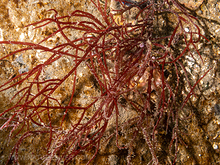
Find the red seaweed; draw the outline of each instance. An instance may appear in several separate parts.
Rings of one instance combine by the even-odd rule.
[[[151,164],[159,164],[156,148],[158,129],[164,128],[166,133],[170,129],[171,135],[169,149],[176,148],[172,160],[174,165],[177,158],[177,147],[180,140],[178,136],[179,130],[178,125],[179,121],[178,112],[181,111],[193,93],[194,89],[199,82],[209,71],[194,84],[190,83],[186,70],[181,59],[189,52],[193,58],[189,45],[195,49],[202,61],[202,57],[195,45],[203,38],[207,40],[201,33],[201,29],[195,22],[197,18],[189,14],[185,8],[174,0],[144,0],[140,3],[129,3],[124,0],[117,0],[123,8],[116,12],[122,17],[124,13],[136,6],[139,10],[135,18],[139,21],[135,24],[123,20],[119,25],[115,20],[115,15],[107,12],[107,0],[103,6],[99,1],[91,1],[100,13],[102,20],[87,12],[77,10],[68,15],[59,17],[55,9],[50,10],[56,13],[53,18],[47,18],[26,26],[34,25],[35,29],[45,27],[53,23],[56,23],[56,31],[38,43],[11,41],[0,41],[0,44],[19,45],[25,46],[0,58],[0,60],[8,59],[13,55],[24,51],[35,50],[52,53],[50,57],[41,64],[37,64],[31,70],[15,76],[0,86],[0,92],[4,92],[10,89],[21,86],[11,99],[13,101],[17,99],[16,104],[0,113],[0,120],[5,121],[0,130],[11,127],[9,138],[14,138],[18,135],[17,141],[11,152],[10,159],[14,155],[14,163],[18,162],[19,147],[25,138],[39,134],[46,134],[48,139],[47,146],[47,154],[42,158],[44,162],[49,163],[54,160],[58,164],[62,161],[66,164],[70,163],[77,155],[91,151],[94,155],[88,160],[87,164],[91,163],[98,153],[105,135],[109,128],[109,121],[115,119],[114,131],[106,139],[115,138],[117,147],[121,149],[131,149],[137,135],[142,136],[145,140],[151,154]],[[73,104],[77,90],[77,70],[83,62],[87,67],[95,80],[99,95],[91,96],[91,102],[86,106],[78,106]],[[62,77],[58,75],[54,78],[44,80],[40,77],[45,67],[54,63],[65,56],[71,58],[74,64],[68,72]],[[176,23],[169,35],[159,35],[154,24],[156,16],[168,13],[176,18]],[[75,77],[69,87],[71,95],[67,104],[63,105],[54,95],[61,85],[65,83],[71,76]],[[185,77],[190,89],[189,93],[180,103],[176,101],[179,97],[181,76]],[[42,43],[59,33],[64,38],[65,42],[51,48],[43,46]],[[65,131],[64,123],[67,119],[68,111],[80,111],[80,117]],[[119,122],[120,113],[121,109],[128,111],[134,108],[138,115],[123,123]],[[130,142],[122,145],[119,138],[125,127],[133,133]],[[71,40],[65,30],[76,30],[83,33],[82,37]],[[56,113],[57,109],[65,112],[58,123],[53,122],[52,113]],[[181,42],[184,47],[179,55],[174,52],[173,43]],[[173,70],[175,80],[170,81],[165,74],[167,68]],[[76,16],[86,20],[74,22],[70,20]],[[130,152],[126,160],[129,165],[132,160]],[[157,101],[152,99],[152,93],[156,93]],[[186,24],[189,28],[188,33],[184,28]],[[37,125],[35,131],[31,124]],[[120,101],[122,99],[126,100],[125,104]],[[92,113],[89,119],[87,112]],[[32,94],[34,89],[38,93]],[[194,36],[198,36],[196,41]],[[183,69],[183,74],[179,71]]]

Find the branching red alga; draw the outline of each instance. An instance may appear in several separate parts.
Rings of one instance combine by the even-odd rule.
[[[0,85],[0,92],[4,93],[11,89],[17,89],[11,100],[16,102],[0,114],[0,119],[5,122],[1,126],[1,130],[10,128],[9,139],[18,138],[12,150],[10,157],[14,157],[13,163],[19,162],[19,148],[27,137],[44,134],[47,138],[46,155],[41,159],[49,165],[54,160],[58,165],[61,161],[67,164],[75,159],[78,155],[90,152],[94,154],[89,157],[87,164],[92,162],[103,144],[114,138],[119,149],[128,149],[127,164],[132,163],[132,149],[136,139],[141,136],[145,141],[151,155],[149,163],[154,164],[160,164],[157,147],[159,130],[163,129],[166,134],[170,134],[170,144],[167,144],[168,152],[171,156],[173,165],[176,160],[178,152],[177,148],[180,141],[178,124],[180,119],[178,115],[192,95],[194,89],[198,83],[206,74],[198,80],[195,84],[191,84],[188,78],[186,70],[181,59],[187,54],[191,54],[192,48],[202,57],[195,46],[203,39],[208,41],[201,33],[200,27],[196,24],[197,18],[189,14],[185,8],[175,0],[145,0],[138,2],[119,0],[112,1],[110,12],[108,12],[107,0],[104,5],[99,1],[95,2],[91,0],[96,7],[100,14],[100,19],[87,12],[77,10],[66,16],[58,16],[57,10],[51,9],[55,14],[53,18],[47,18],[26,26],[35,26],[36,29],[46,27],[53,23],[56,30],[50,35],[38,43],[11,41],[0,41],[1,45],[22,45],[23,47],[4,56],[0,60],[10,59],[10,56],[26,51],[35,51],[46,52],[51,55],[44,61],[37,64],[28,71],[19,74],[7,80],[4,84]],[[94,85],[96,89],[96,95],[90,96],[85,105],[77,105],[73,103],[77,100],[76,94],[80,91],[76,80],[80,76],[78,70],[80,65],[85,65],[93,78]],[[45,78],[45,68],[64,58],[66,57],[72,61],[68,71],[53,78]],[[68,84],[71,95],[65,103],[56,97],[57,92],[70,78],[72,83]],[[164,21],[161,15],[167,15],[175,21],[170,32],[165,32],[162,25],[158,26],[157,21]],[[59,33],[65,42],[60,43],[53,47],[43,46],[45,42]],[[186,96],[181,95],[181,77],[185,77],[187,83],[190,89]],[[121,122],[123,112],[135,111],[136,115]],[[67,34],[68,30],[81,32],[82,37],[73,39]],[[69,120],[70,112],[78,113],[78,117]],[[61,117],[54,122],[54,117],[57,112],[62,112]],[[125,135],[131,139],[123,143],[120,139]],[[125,17],[135,9],[136,13],[130,18]],[[105,134],[112,126],[114,131],[109,134]],[[181,52],[176,51],[177,45],[181,45]],[[67,128],[64,123],[71,121]],[[119,9],[114,8],[114,4],[119,5]]]

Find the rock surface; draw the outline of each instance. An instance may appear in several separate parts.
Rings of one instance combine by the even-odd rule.
[[[198,49],[202,52],[203,63],[198,55],[193,59],[190,55],[186,56],[185,64],[191,82],[194,83],[212,66],[212,69],[198,85],[195,91],[196,96],[191,97],[181,114],[180,127],[182,132],[181,136],[182,142],[178,147],[177,164],[184,164],[188,165],[195,164],[220,164],[220,119],[219,115],[220,95],[220,42],[220,3],[215,0],[201,1],[179,1],[188,8],[198,14],[198,23],[204,30],[204,35],[210,39],[210,43],[205,45],[204,44],[198,45]],[[65,0],[54,1],[46,0],[42,1],[38,0],[26,0],[16,1],[2,0],[0,7],[0,40],[3,41],[9,40],[31,42],[37,43],[50,34],[52,34],[54,30],[52,25],[46,28],[34,29],[34,26],[24,27],[28,24],[41,20],[41,19],[54,16],[54,12],[46,12],[50,9],[56,9],[61,16],[68,15],[71,11],[78,10],[88,11],[98,17],[100,17],[92,3],[86,0],[73,0],[75,1]],[[127,163],[126,157],[132,152],[132,164],[146,164],[147,146],[142,136],[134,142],[133,150],[122,150],[118,149],[115,143],[115,139],[111,140],[100,148],[98,155],[94,160],[93,164],[112,165],[123,164]],[[24,73],[43,61],[48,57],[48,53],[43,53],[36,51],[30,52],[22,52],[14,56],[9,59],[0,61],[0,85],[16,75]],[[46,146],[48,137],[42,134],[27,138],[21,145],[19,149],[19,160],[20,164],[38,164],[43,162],[40,160],[46,151]],[[81,91],[77,96],[76,104],[81,105],[87,105],[89,101],[88,96],[95,96],[97,91],[93,88],[94,84],[91,80],[92,78],[86,66],[82,64],[77,71],[79,76],[78,78],[78,84],[82,84]],[[44,80],[55,78],[58,74],[63,77],[70,68],[71,62],[68,58],[64,58],[53,65],[45,68]],[[0,131],[0,164],[5,164],[16,141],[7,138],[11,129],[5,129]],[[0,96],[0,112],[11,106],[9,102],[17,89],[11,90]],[[67,82],[57,93],[56,98],[65,104],[65,100],[71,95],[70,88]],[[5,55],[22,47],[20,46],[0,45],[0,58]],[[69,164],[85,165],[91,155],[78,155],[75,162]],[[63,43],[61,38],[58,34],[44,44],[46,46],[53,46],[57,43]],[[161,138],[158,138],[161,149],[160,159],[165,159],[164,164],[170,161],[169,157],[163,158],[163,139],[166,133],[161,133]],[[134,111],[130,111],[129,113],[121,112],[122,116],[121,121],[122,123],[138,114]],[[71,119],[69,123],[64,123],[64,129],[68,130],[70,126],[77,117],[75,111],[69,114]],[[74,38],[82,34],[70,31],[69,34]],[[63,115],[63,112],[56,112],[54,115],[58,118]],[[127,141],[126,137],[122,137],[119,142]],[[114,119],[108,128],[114,127]],[[4,123],[0,120],[0,126]],[[52,122],[61,122],[55,120]],[[185,91],[188,90],[186,85]]]

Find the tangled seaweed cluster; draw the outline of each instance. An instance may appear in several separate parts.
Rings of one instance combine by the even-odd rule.
[[[144,159],[153,165],[161,163],[158,146],[162,134],[166,136],[167,148],[167,153],[170,157],[171,162],[175,163],[177,156],[180,130],[178,124],[180,119],[179,114],[193,93],[194,88],[205,75],[192,85],[188,79],[187,73],[182,61],[185,54],[190,54],[193,59],[192,49],[197,51],[198,55],[202,58],[195,45],[203,39],[208,40],[203,36],[199,27],[196,23],[197,19],[188,13],[186,9],[176,0],[146,0],[140,1],[112,0],[110,12],[108,9],[107,0],[103,3],[91,1],[101,15],[102,20],[87,12],[77,10],[68,15],[59,17],[56,10],[50,9],[55,13],[54,17],[41,20],[27,26],[33,26],[37,29],[53,24],[55,31],[40,42],[36,43],[13,41],[1,41],[0,44],[23,45],[21,49],[14,51],[3,57],[0,60],[8,59],[13,55],[25,51],[38,51],[51,54],[48,58],[30,69],[12,77],[0,86],[0,92],[4,93],[11,89],[17,89],[12,99],[13,105],[0,114],[2,124],[0,130],[10,128],[9,138],[18,138],[12,150],[10,157],[14,157],[13,162],[19,162],[19,148],[24,140],[29,137],[44,134],[47,140],[47,151],[42,160],[49,164],[53,161],[57,163],[63,162],[67,164],[75,159],[82,153],[87,154],[92,153],[88,160],[87,164],[92,162],[102,146],[111,139],[115,139],[117,147],[121,149],[128,149],[127,163],[132,163],[132,149],[136,139],[142,137],[145,141],[149,155]],[[95,94],[88,96],[84,104],[76,104],[79,93],[84,92],[77,81],[80,76],[78,70],[81,65],[85,66],[90,74],[92,85],[95,89]],[[71,61],[69,68],[64,74],[59,74],[54,78],[45,76],[45,68],[65,58]],[[70,95],[64,102],[57,97],[58,92],[64,83],[68,83]],[[57,34],[63,38],[62,42],[53,47],[43,46],[45,42]],[[72,39],[67,32],[68,30],[81,32],[81,37]],[[189,87],[189,91],[187,95],[182,94],[183,77],[185,77],[186,83]],[[121,112],[133,112],[134,115],[126,120],[122,120],[124,113]],[[171,27],[165,17],[174,20]],[[70,122],[68,126],[64,123]]]

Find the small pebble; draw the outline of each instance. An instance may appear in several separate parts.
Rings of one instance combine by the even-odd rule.
[[[213,145],[213,149],[218,149],[218,145],[214,144]]]

